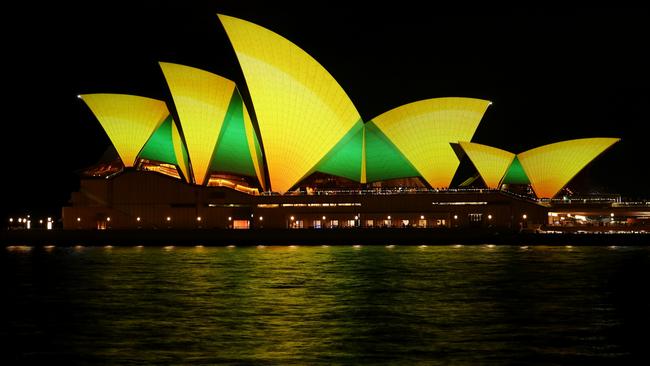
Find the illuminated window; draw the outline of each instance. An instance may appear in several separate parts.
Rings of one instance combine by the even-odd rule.
[[[469,217],[470,222],[482,222],[482,216],[484,216],[480,213],[472,213],[468,215]]]
[[[250,228],[250,224],[249,220],[234,220],[232,221],[233,225],[233,229],[248,229]]]

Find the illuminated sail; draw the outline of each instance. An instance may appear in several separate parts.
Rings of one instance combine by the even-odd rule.
[[[135,163],[138,154],[154,131],[161,125],[169,115],[165,102],[144,97],[119,94],[87,94],[79,96],[88,106],[101,124],[118,153],[125,167],[132,167]]]
[[[530,180],[532,187],[538,198],[552,198],[578,173],[590,162],[620,139],[616,138],[584,138],[559,142],[532,149],[517,155],[526,174]]]
[[[168,84],[177,111],[190,160],[195,184],[206,184],[209,172],[222,172],[261,177],[258,159],[251,156],[245,124],[250,120],[240,95],[232,81],[206,71],[182,65],[161,62],[160,64]]]
[[[450,145],[451,142],[464,141],[470,141],[490,102],[483,100],[468,98],[436,98],[419,101],[401,106],[391,110],[371,120],[381,131],[400,151],[427,182],[433,187],[448,187],[459,164],[459,160]]]
[[[504,150],[476,143],[466,142],[459,142],[459,144],[472,162],[478,171],[488,188],[494,189],[498,189],[501,181],[509,167],[515,158],[515,154],[509,152]]]
[[[263,143],[271,188],[277,192],[285,192],[314,170],[316,166],[325,156],[361,119],[355,107],[339,84],[316,60],[294,44],[276,33],[247,21],[223,15],[218,15],[232,44],[244,74],[254,107]]]

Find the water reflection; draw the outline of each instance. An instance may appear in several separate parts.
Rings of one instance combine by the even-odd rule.
[[[234,248],[175,247],[97,248],[53,248],[49,250],[23,250],[16,246],[2,252],[3,287],[6,293],[3,323],[8,325],[6,345],[14,361],[133,364],[172,363],[211,364],[411,364],[590,363],[628,362],[645,354],[638,333],[647,330],[649,301],[644,279],[650,278],[650,259],[646,248],[622,247],[515,247],[447,246],[282,247],[268,246]]]

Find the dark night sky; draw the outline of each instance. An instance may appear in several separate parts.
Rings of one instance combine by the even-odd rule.
[[[4,191],[3,208],[4,213],[17,213],[20,208],[47,209],[54,215],[79,183],[74,171],[95,163],[110,142],[87,108],[76,98],[77,94],[103,92],[136,94],[157,98],[166,98],[164,78],[156,62],[171,61],[205,69],[243,84],[243,78],[234,53],[215,14],[219,12],[247,19],[281,34],[315,57],[339,81],[366,120],[404,103],[433,97],[462,96],[493,100],[473,141],[518,152],[563,139],[605,136],[618,136],[624,139],[587,168],[576,180],[590,186],[592,191],[619,192],[630,197],[650,197],[646,132],[650,92],[650,60],[647,54],[649,11],[636,9],[522,9],[457,7],[429,9],[403,1],[388,6],[351,10],[345,3],[303,2],[298,6],[278,5],[277,1],[257,3],[241,1],[144,1],[135,6],[126,1],[86,2],[82,5],[23,5],[3,11],[13,22],[4,22],[4,89],[10,95],[4,104],[3,156],[8,163],[3,174],[10,187]]]

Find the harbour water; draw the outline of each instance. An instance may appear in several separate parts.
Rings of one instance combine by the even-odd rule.
[[[650,329],[650,248],[644,247],[447,246],[356,246],[162,247],[9,247],[0,253],[2,276],[2,339],[4,364],[168,364],[334,365],[387,364],[391,365],[484,364],[648,364]]]

